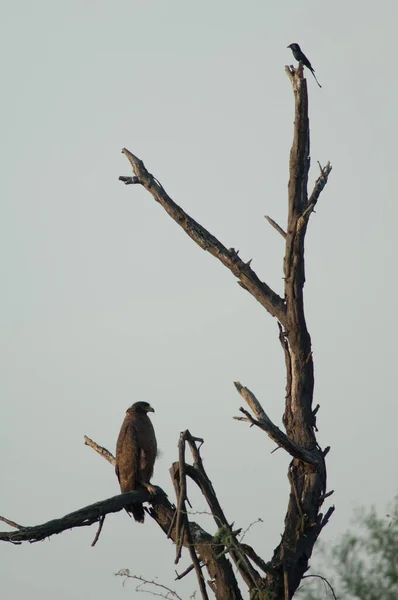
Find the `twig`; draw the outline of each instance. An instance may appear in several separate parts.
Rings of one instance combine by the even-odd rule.
[[[186,529],[185,518],[181,523],[179,532],[177,537],[176,538],[176,557],[174,563],[178,564],[182,554],[182,548],[184,544],[184,538],[186,533]]]
[[[183,578],[193,570],[194,570],[194,565],[192,564],[180,574],[175,570],[175,574],[176,574],[175,580],[179,580]],[[201,567],[205,566],[202,563]]]
[[[320,404],[317,404],[313,410],[312,412],[312,416],[315,417],[320,408]]]
[[[272,218],[267,215],[265,215],[265,218],[272,227],[276,229],[281,236],[285,239],[287,234],[286,233],[283,229],[283,228],[278,225]]]
[[[29,527],[22,527],[16,531],[10,532],[0,532],[0,540],[14,543],[23,541],[36,542],[71,528],[89,526],[98,521],[107,514],[118,512],[130,504],[136,502],[143,502],[147,501],[152,502],[162,502],[162,498],[167,498],[164,491],[160,488],[156,486],[156,494],[150,494],[146,490],[142,489],[115,496],[95,503],[68,514],[63,517],[49,521],[40,525]]]
[[[140,183],[137,177],[127,176],[119,176],[118,180],[122,181],[126,185],[134,184],[138,184]]]
[[[331,591],[333,595],[334,600],[337,600],[337,597],[332,586],[328,580],[324,577],[319,575],[314,574],[310,574],[308,575],[304,575],[303,578],[318,578],[322,580],[329,588]]]
[[[168,587],[153,580],[148,580],[140,576],[130,574],[129,569],[123,569],[116,573],[115,572],[115,576],[125,577],[124,586],[126,579],[132,579],[142,582],[137,586],[136,591],[150,593],[153,595],[163,597],[169,600],[171,596],[179,600],[183,600],[176,591]],[[168,593],[159,593],[152,591],[144,590],[140,589],[141,585],[151,585],[164,590]]]
[[[248,532],[255,524],[264,522],[263,519],[259,518],[249,524],[246,529],[244,529],[240,535],[240,543],[241,543]]]
[[[101,517],[99,521],[99,526],[97,532],[93,541],[91,545],[91,547],[94,547],[96,544],[98,540],[102,530],[104,523],[105,519],[105,515]]]
[[[22,529],[24,528],[22,525],[18,524],[17,523],[2,516],[0,516],[0,521],[2,521],[14,528],[18,529]]]
[[[321,496],[320,496],[319,500],[320,504],[323,503],[326,498],[331,496],[334,492],[334,490],[332,490],[326,493]]]
[[[103,457],[114,466],[115,466],[115,457],[105,448],[101,446],[92,440],[87,436],[85,434],[84,438],[84,442],[85,444],[93,449]]]

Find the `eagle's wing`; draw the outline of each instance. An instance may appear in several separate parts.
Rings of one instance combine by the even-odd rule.
[[[137,436],[135,430],[135,424],[130,419],[126,419],[121,428],[117,442],[115,471],[119,481],[122,493],[135,490],[139,480],[139,473],[141,457],[141,449],[137,441]]]
[[[142,448],[141,463],[141,477],[144,482],[149,483],[154,471],[154,466],[157,454],[157,442],[154,429],[151,420],[147,417],[145,420],[145,425],[143,428],[143,434],[140,439]]]

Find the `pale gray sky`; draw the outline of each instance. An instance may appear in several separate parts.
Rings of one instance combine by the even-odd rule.
[[[174,498],[168,468],[177,455],[177,435],[186,428],[205,439],[204,461],[229,519],[242,528],[260,516],[265,522],[251,529],[248,539],[267,560],[280,538],[288,496],[287,467],[290,460],[262,433],[232,420],[242,402],[231,383],[237,379],[254,391],[273,420],[280,424],[284,403],[284,361],[274,321],[214,258],[197,248],[142,188],[123,186],[116,178],[131,171],[120,151],[124,145],[140,157],[174,199],[229,247],[235,246],[269,285],[282,292],[283,241],[264,220],[264,213],[285,224],[289,154],[292,136],[293,95],[283,67],[294,62],[287,44],[298,41],[312,62],[323,89],[308,75],[311,127],[312,183],[317,176],[317,161],[332,160],[333,172],[310,224],[307,240],[306,310],[314,351],[320,444],[333,447],[328,457],[329,488],[335,489],[336,512],[322,539],[333,539],[346,529],[355,506],[374,503],[381,511],[396,492],[397,414],[395,391],[397,204],[395,189],[398,85],[395,78],[397,0],[320,2],[142,1],[26,1],[2,2],[0,43],[2,56],[1,143],[1,321],[1,514],[24,524],[34,525],[119,492],[113,469],[82,442],[85,433],[113,451],[126,408],[136,400],[149,400],[157,410],[153,419],[162,453],[153,480]],[[73,530],[36,545],[0,546],[0,580],[4,598],[40,600],[120,599],[138,596],[131,581],[124,587],[112,574],[123,567],[176,588],[186,598],[195,587],[194,575],[174,584],[174,548],[150,519],[142,528],[121,513],[107,518],[98,545],[90,548],[96,528]],[[210,517],[202,517],[203,526],[213,529]]]

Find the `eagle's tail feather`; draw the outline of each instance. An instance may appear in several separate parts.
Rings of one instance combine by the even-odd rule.
[[[135,503],[130,506],[126,509],[129,513],[131,512],[135,520],[136,521],[140,523],[144,523],[145,511],[142,503]]]

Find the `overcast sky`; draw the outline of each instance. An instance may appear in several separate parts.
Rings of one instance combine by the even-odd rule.
[[[152,417],[162,454],[153,479],[174,498],[168,469],[177,456],[178,433],[185,428],[205,439],[203,453],[206,467],[229,520],[244,528],[260,517],[246,538],[267,561],[279,542],[288,499],[287,456],[262,433],[232,419],[242,402],[233,385],[235,379],[252,389],[272,419],[280,426],[285,396],[284,357],[278,341],[277,324],[220,263],[194,245],[145,190],[118,182],[118,175],[131,173],[121,150],[125,146],[141,158],[174,200],[229,247],[236,247],[264,281],[282,294],[283,240],[263,219],[267,213],[283,226],[286,222],[288,163],[293,127],[293,93],[283,67],[294,62],[287,44],[299,42],[316,71],[322,90],[308,72],[312,164],[310,188],[318,175],[317,161],[333,163],[332,175],[311,220],[307,238],[306,315],[313,343],[320,445],[333,448],[328,456],[328,479],[336,511],[322,538],[330,541],[346,530],[355,506],[375,504],[381,512],[397,492],[396,311],[397,202],[396,179],[398,87],[395,72],[398,9],[396,0],[337,2],[185,1],[2,1],[1,6],[1,242],[1,420],[0,475],[2,483],[0,514],[25,525],[34,525],[119,493],[113,468],[83,443],[85,433],[113,452],[125,409],[137,400],[148,400],[157,411]],[[150,518],[142,527],[121,513],[108,517],[96,548],[90,548],[97,527],[70,531],[36,545],[0,545],[0,584],[4,598],[40,600],[120,599],[138,596],[133,582],[123,583],[112,575],[122,567],[175,588],[187,599],[196,587],[194,575],[174,583],[174,548]],[[210,516],[197,517],[208,530],[215,531]],[[196,511],[204,507],[194,493]],[[185,555],[180,570],[190,563]]]

